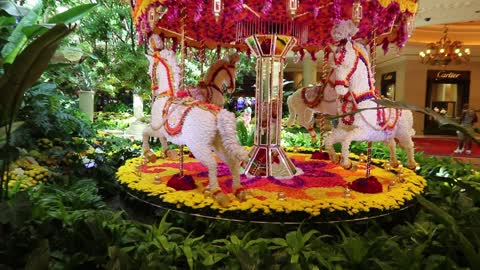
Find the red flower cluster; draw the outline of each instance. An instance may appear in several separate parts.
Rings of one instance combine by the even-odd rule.
[[[348,187],[353,190],[358,192],[365,193],[381,193],[382,191],[382,187],[381,183],[377,180],[377,178],[373,176],[370,176],[366,178],[361,178],[354,181],[353,182],[348,184]]]
[[[196,188],[196,185],[193,180],[192,176],[188,175],[180,176],[179,174],[175,174],[167,183],[167,186],[175,189],[176,190],[192,190]]]
[[[178,91],[176,94],[177,97],[180,98],[184,98],[190,96],[188,92],[186,91]]]
[[[329,155],[327,152],[321,151],[323,152],[317,151],[316,151],[312,153],[311,158],[311,159],[326,160],[330,160]]]

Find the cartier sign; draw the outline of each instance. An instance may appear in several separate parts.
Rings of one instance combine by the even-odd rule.
[[[436,75],[437,78],[442,79],[456,79],[462,75],[460,73],[456,73],[451,71],[439,71]]]
[[[395,72],[391,72],[389,73],[383,74],[382,77],[382,81],[391,81],[395,82],[396,77],[396,73]]]
[[[427,75],[430,80],[441,81],[445,80],[450,81],[452,80],[455,81],[459,80],[464,81],[469,81],[470,79],[470,71],[466,71],[448,70],[427,70]]]

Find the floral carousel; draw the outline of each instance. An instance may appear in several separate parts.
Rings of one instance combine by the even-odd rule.
[[[143,155],[129,160],[117,172],[118,180],[130,195],[149,204],[198,216],[257,222],[301,222],[306,219],[319,222],[333,222],[371,218],[389,214],[409,207],[426,186],[426,181],[415,174],[412,113],[406,110],[381,107],[375,100],[382,99],[374,88],[375,50],[380,45],[386,50],[392,44],[401,49],[411,33],[417,5],[416,0],[299,0],[277,1],[262,0],[200,1],[138,0],[132,4],[132,14],[138,30],[140,43],[146,43],[150,51],[148,56],[153,100],[150,126],[144,130]],[[308,55],[315,61],[317,55],[323,55],[323,79],[313,94],[313,102],[299,97],[295,109],[298,115],[312,110],[323,115],[337,115],[338,121],[324,141],[325,152],[321,148],[313,153],[287,152],[281,144],[283,90],[282,86],[285,57],[291,50],[299,60]],[[235,92],[236,65],[242,52],[256,58],[256,93],[254,145],[247,149],[239,144],[236,135],[236,120],[234,114],[223,109],[224,91]],[[185,58],[195,54],[201,59],[206,50],[217,50],[219,57],[209,68],[202,80],[193,86],[185,86]],[[371,158],[371,142],[382,141],[390,148],[390,160],[380,160]],[[367,154],[358,156],[348,152],[352,141],[368,141]],[[407,157],[405,167],[396,157],[397,144],[406,150]],[[150,137],[158,137],[162,145],[162,151],[155,152],[150,149]],[[312,133],[312,119],[298,121]],[[333,144],[341,143],[341,153],[335,153]],[[180,151],[169,149],[168,142],[179,146]],[[222,47],[226,55],[220,57]]]

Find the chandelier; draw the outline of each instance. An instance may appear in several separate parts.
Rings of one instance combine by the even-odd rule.
[[[423,64],[436,65],[446,66],[451,63],[457,64],[468,63],[470,59],[470,49],[468,48],[462,49],[463,42],[459,41],[451,41],[448,37],[448,28],[449,27],[445,26],[443,32],[443,37],[438,41],[434,43],[430,43],[426,45],[426,50],[420,52],[419,55]]]

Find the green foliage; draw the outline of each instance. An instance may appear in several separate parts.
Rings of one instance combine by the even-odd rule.
[[[247,146],[252,146],[254,142],[254,128],[252,127],[247,128],[243,120],[239,119],[236,123],[237,137],[240,144],[240,145]]]
[[[51,68],[45,78],[56,83],[67,93],[74,93],[78,91],[89,91],[93,90],[99,93],[103,93],[113,97],[127,90],[141,93],[150,94],[149,87],[149,78],[147,72],[148,61],[144,56],[144,50],[136,45],[137,41],[134,27],[131,18],[129,5],[121,2],[109,0],[97,1],[97,7],[86,17],[80,22],[79,29],[74,37],[67,42],[71,45],[80,48],[88,56],[81,59],[78,63],[60,64]],[[79,2],[87,1],[64,1],[46,1],[53,8],[59,6],[74,6]]]
[[[312,142],[312,140],[310,134],[306,133],[293,133],[286,131],[282,131],[282,145],[289,147],[305,147],[318,149],[319,147],[319,142]]]
[[[74,136],[87,138],[93,135],[92,131],[85,116],[79,110],[78,100],[65,95],[57,88],[55,84],[45,83],[40,83],[31,88],[24,96],[24,105],[18,118],[25,120],[25,128],[34,136],[40,138],[44,137],[49,138],[66,138]]]
[[[94,116],[94,123],[93,123],[96,129],[116,129],[125,130],[130,125],[129,120],[133,117],[130,113],[102,112],[96,112]]]
[[[62,23],[58,23],[49,29],[42,31],[40,36],[36,36],[32,42],[28,39],[32,37],[25,34],[26,33],[32,34],[34,32],[24,31],[35,23],[40,18],[41,2],[37,2],[39,3],[23,17],[19,24],[17,24],[12,32],[9,32],[8,43],[2,48],[2,57],[3,73],[0,79],[0,93],[2,96],[0,103],[0,127],[5,127],[5,144],[2,149],[3,156],[1,158],[2,162],[0,172],[0,201],[4,200],[9,194],[8,190],[9,172],[8,165],[10,161],[18,156],[18,152],[14,147],[10,145],[10,139],[13,124],[23,100],[24,94],[40,77],[63,38],[73,31],[74,27],[66,26],[64,22],[72,22],[82,17],[89,10],[79,9],[72,11],[68,11],[60,15]],[[1,16],[8,18],[10,16]]]

